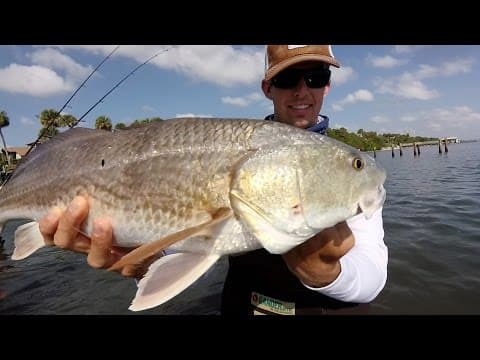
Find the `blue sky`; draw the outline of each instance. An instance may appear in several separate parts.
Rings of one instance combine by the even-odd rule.
[[[332,45],[333,53],[343,66],[339,69],[332,68],[332,88],[324,103],[322,114],[329,115],[331,127],[345,127],[352,132],[361,128],[368,131],[406,133],[432,137],[457,136],[462,139],[480,139],[480,63],[480,45],[381,46],[377,45]],[[260,83],[264,69],[264,45],[235,46],[223,45],[138,45],[121,45],[79,91],[63,112],[79,118],[117,83],[137,66],[159,52],[154,59],[138,70],[109,95],[86,116],[81,126],[94,127],[95,118],[102,115],[110,117],[113,123],[122,122],[127,124],[136,119],[158,116],[165,119],[183,116],[262,118],[273,110],[271,103],[261,92]],[[37,116],[43,110],[49,108],[59,110],[95,67],[114,49],[116,45],[35,46],[0,45],[0,110],[6,111],[10,119],[10,126],[3,129],[8,146],[22,146],[36,139],[40,126]]]

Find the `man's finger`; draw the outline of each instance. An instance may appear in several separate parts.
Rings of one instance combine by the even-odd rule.
[[[55,207],[50,209],[49,213],[39,221],[39,227],[40,231],[44,238],[45,243],[48,245],[54,245],[54,235],[57,229],[60,217],[62,216],[63,212],[59,207]]]
[[[85,251],[84,246],[86,244],[81,244],[81,249],[76,248],[75,240],[78,234],[78,230],[88,214],[88,200],[81,196],[76,196],[70,205],[59,220],[57,230],[54,236],[54,244],[59,247],[76,251]]]
[[[159,253],[161,254],[156,254],[146,259],[144,259],[142,263],[138,264],[133,264],[127,265],[123,267],[121,272],[123,276],[128,277],[133,277],[139,280],[143,277],[148,270],[151,264],[163,256],[163,253]]]
[[[87,260],[89,265],[95,268],[105,268],[111,266],[119,257],[115,255],[111,250],[113,237],[112,227],[110,221],[106,219],[98,219],[94,221],[91,238],[91,245]]]

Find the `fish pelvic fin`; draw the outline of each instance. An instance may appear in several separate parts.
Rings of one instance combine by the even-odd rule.
[[[220,256],[194,253],[174,253],[163,257],[152,264],[144,277],[140,280],[135,298],[133,300],[129,310],[134,311],[142,311],[162,304],[174,297],[191,285],[216,263]]]
[[[109,271],[118,270],[127,265],[135,265],[140,264],[145,260],[159,253],[166,248],[175,243],[196,236],[210,236],[213,232],[216,226],[222,223],[232,216],[233,216],[233,211],[229,208],[220,208],[212,214],[212,218],[206,222],[177,232],[164,237],[160,239],[143,245],[133,250],[116,262],[108,269]]]
[[[40,231],[38,222],[34,221],[35,222],[30,222],[23,225],[19,226],[15,232],[15,238],[14,242],[15,246],[14,251],[11,258],[13,260],[20,260],[25,258],[29,256],[42,247],[46,246],[44,239]]]

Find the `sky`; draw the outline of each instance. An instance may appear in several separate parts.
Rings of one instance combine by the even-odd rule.
[[[45,109],[60,110],[91,72],[115,49],[113,53],[78,91],[62,112],[80,118],[96,103],[111,90],[108,95],[84,117],[80,126],[93,128],[97,117],[104,115],[109,117],[114,125],[119,122],[128,124],[137,119],[157,117],[164,119],[189,116],[262,119],[273,111],[272,102],[264,97],[260,84],[264,73],[265,45],[119,45],[33,45],[0,45],[0,111],[6,111],[11,125],[2,129],[8,146],[24,146],[37,138],[41,126],[37,116]],[[456,136],[463,140],[480,139],[480,45],[333,45],[333,54],[342,66],[338,69],[332,67],[332,87],[324,103],[321,113],[330,117],[330,126],[334,128],[345,127],[351,132],[359,130],[395,133],[432,137]],[[139,66],[153,57],[146,65],[140,67],[111,92],[114,86]]]

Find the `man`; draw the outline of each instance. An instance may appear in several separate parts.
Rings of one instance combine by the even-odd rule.
[[[328,314],[333,313],[359,313],[367,310],[356,303],[367,303],[375,298],[386,284],[388,252],[383,240],[382,209],[379,209],[369,221],[361,213],[348,221],[325,230],[282,256],[269,254],[262,249],[239,256],[231,256],[222,299],[222,314],[263,313]],[[328,117],[319,115],[325,97],[330,89],[330,66],[340,67],[329,45],[268,45],[266,51],[266,66],[265,77],[262,81],[262,89],[266,97],[273,101],[274,114],[267,116],[268,120],[278,121],[324,134],[328,125]],[[318,191],[322,191],[322,184],[318,183]]]
[[[242,255],[229,257],[229,268],[222,296],[222,314],[311,314],[352,313],[365,311],[361,305],[372,301],[384,287],[387,276],[388,252],[383,240],[382,208],[368,220],[361,214],[323,231],[304,243],[282,255],[272,255],[262,249]],[[340,67],[329,45],[268,45],[266,51],[266,66],[265,77],[262,81],[262,89],[266,97],[273,101],[274,113],[265,119],[286,123],[313,131],[324,133],[328,125],[328,118],[319,114],[325,97],[330,89],[330,66]],[[95,268],[107,268],[125,254],[126,250],[112,247],[112,230],[108,219],[95,219],[91,240],[76,231],[88,214],[88,204],[86,198],[76,197],[65,213],[55,207],[40,223],[40,229],[47,242],[65,248],[88,253],[87,262]],[[121,270],[123,275],[137,277],[145,272],[150,262],[146,261],[139,269],[129,265]],[[318,191],[322,191],[322,184],[318,183]]]

